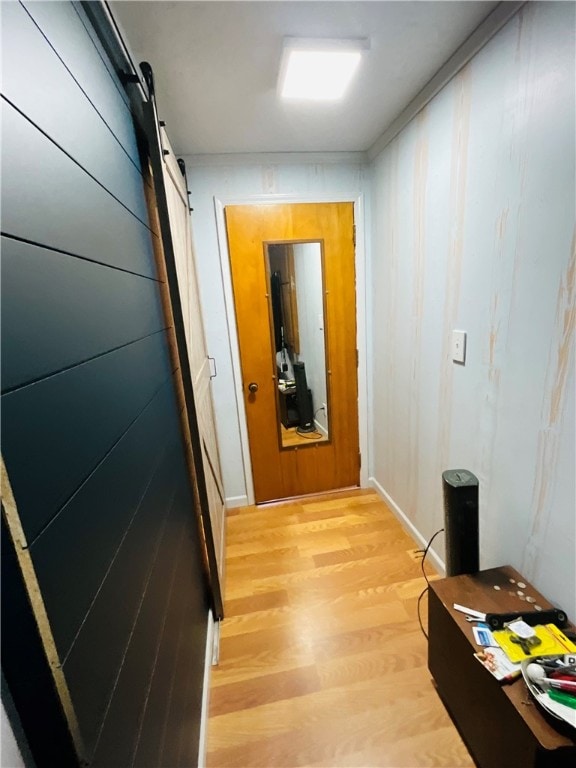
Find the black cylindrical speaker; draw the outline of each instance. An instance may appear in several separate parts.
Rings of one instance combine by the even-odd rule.
[[[308,388],[304,362],[295,362],[293,366],[296,389],[296,395],[298,404],[299,420],[298,432],[313,432],[315,428],[314,425],[314,415],[312,401],[310,391]]]
[[[478,497],[479,483],[475,475],[467,470],[448,470],[442,473],[443,486],[446,553],[446,576],[453,576],[468,573],[476,573],[479,569],[479,514]]]

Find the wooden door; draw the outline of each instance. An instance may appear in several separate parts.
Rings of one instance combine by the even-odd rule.
[[[242,378],[256,503],[359,485],[359,443],[358,428],[355,283],[353,221],[353,203],[328,203],[324,204],[284,204],[226,207],[226,219],[242,371]],[[279,425],[276,365],[270,322],[271,313],[264,243],[281,242],[320,241],[323,245],[327,374],[330,420],[330,441],[281,448]],[[248,386],[252,381],[258,384],[258,392],[252,393]]]
[[[199,430],[210,517],[215,545],[218,570],[221,585],[223,585],[225,500],[222,481],[212,397],[210,363],[207,352],[190,225],[189,207],[185,179],[163,127],[161,133],[162,145],[165,152],[163,170],[180,296]]]

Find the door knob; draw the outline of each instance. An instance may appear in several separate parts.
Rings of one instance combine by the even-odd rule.
[[[251,382],[250,384],[249,382],[248,388],[251,393],[255,393],[257,392],[259,388],[257,383],[255,382]]]

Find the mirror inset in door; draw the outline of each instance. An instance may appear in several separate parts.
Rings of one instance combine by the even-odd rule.
[[[265,255],[269,286],[272,346],[277,380],[277,423],[282,449],[329,441],[329,396],[327,380],[327,365],[325,325],[323,251],[322,242],[310,242],[265,243]]]

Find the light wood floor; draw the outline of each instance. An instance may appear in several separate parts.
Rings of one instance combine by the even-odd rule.
[[[281,439],[283,447],[290,447],[296,445],[304,445],[313,443],[328,442],[328,436],[318,432],[309,433],[308,436],[302,435],[297,431],[297,427],[286,428],[281,424]]]
[[[359,491],[280,504],[230,510],[227,532],[226,618],[221,626],[220,664],[212,670],[207,766],[213,768],[261,766],[267,768],[286,766],[354,766],[371,767],[430,766],[470,767],[474,764],[434,690],[426,664],[426,643],[417,623],[416,602],[424,584],[414,542],[373,492]]]

